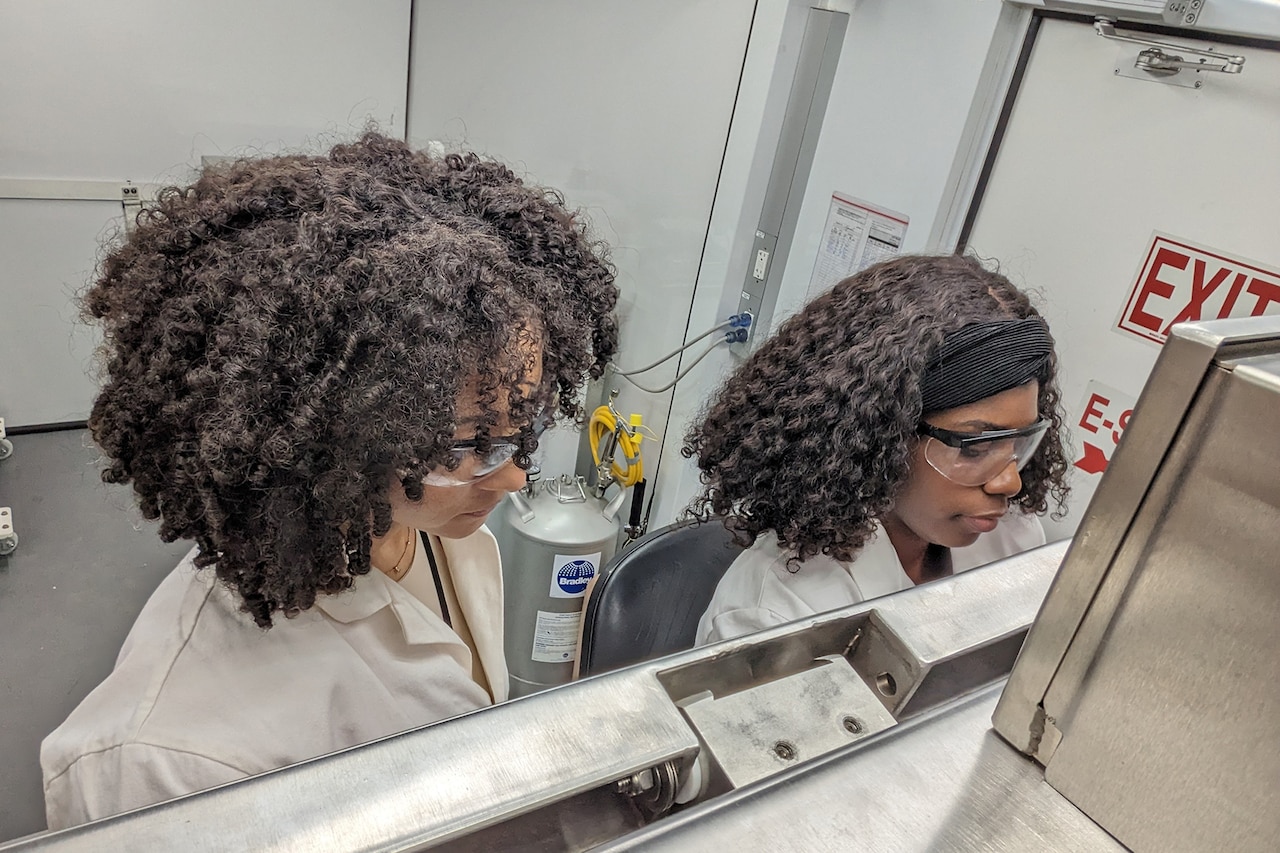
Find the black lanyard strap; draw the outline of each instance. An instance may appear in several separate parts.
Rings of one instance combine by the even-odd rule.
[[[439,569],[428,534],[424,531],[419,531],[430,566],[440,606],[441,615],[446,625],[452,628],[452,624]]]

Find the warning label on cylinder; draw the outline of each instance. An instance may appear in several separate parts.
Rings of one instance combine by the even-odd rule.
[[[572,661],[576,655],[581,613],[558,613],[538,611],[532,647],[532,660],[536,662],[559,663]]]
[[[549,594],[551,598],[582,598],[589,582],[596,574],[602,554],[598,552],[593,554],[581,555],[555,555]]]

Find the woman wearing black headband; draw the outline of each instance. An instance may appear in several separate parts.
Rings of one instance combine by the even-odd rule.
[[[713,642],[897,591],[1043,544],[1046,537],[1036,515],[1064,506],[1066,469],[1053,342],[1046,324],[1021,290],[974,259],[956,256],[905,256],[877,265],[839,283],[782,325],[722,387],[702,424],[689,433],[683,453],[697,461],[705,488],[691,512],[704,520],[719,516],[748,548],[726,573],[699,627],[698,643]]]

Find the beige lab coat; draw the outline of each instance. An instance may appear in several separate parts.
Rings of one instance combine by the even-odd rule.
[[[508,675],[503,652],[501,567],[496,542],[487,528],[460,540],[431,540],[450,581],[451,616],[463,615],[480,665],[473,667],[473,651],[442,619],[421,540],[409,575],[426,574],[431,595],[420,598],[375,569],[342,594],[321,597],[313,608],[263,631],[238,609],[238,600],[206,570],[195,571],[192,552],[158,587],[133,625],[112,672],[41,745],[48,827],[62,828],[186,794],[448,718],[507,698]]]

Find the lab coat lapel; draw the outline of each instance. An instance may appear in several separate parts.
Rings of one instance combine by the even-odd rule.
[[[905,572],[889,537],[878,521],[874,532],[857,555],[852,563],[843,564],[854,580],[864,599],[876,598],[910,588],[914,585]]]
[[[487,527],[481,527],[476,533],[463,539],[440,539],[459,606],[462,610],[496,703],[506,701],[509,688],[504,646],[503,623],[503,586],[500,558],[496,541]]]
[[[317,596],[316,607],[330,618],[340,623],[353,623],[370,617],[377,611],[391,603],[393,599],[382,574],[373,568],[369,574],[354,578],[352,587],[336,594],[322,594]]]

